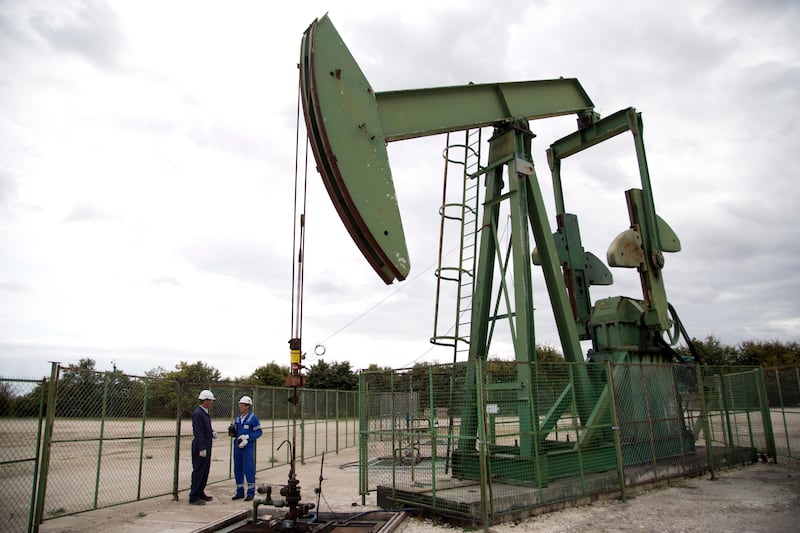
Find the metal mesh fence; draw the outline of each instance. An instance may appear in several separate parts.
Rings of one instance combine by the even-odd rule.
[[[7,444],[0,448],[0,506],[5,531],[32,531],[41,520],[172,493],[177,500],[180,491],[188,490],[191,479],[192,412],[198,405],[197,394],[209,384],[188,384],[170,380],[130,376],[115,372],[99,372],[79,367],[55,367],[54,379],[38,381],[0,379],[0,435]],[[232,438],[227,437],[227,428],[238,413],[238,400],[244,395],[251,396],[264,433],[256,445],[256,471],[289,464],[292,440],[296,445],[296,461],[357,445],[357,395],[355,391],[298,390],[297,424],[292,423],[292,390],[279,387],[258,387],[216,382],[211,387],[216,398],[210,411],[212,425],[219,435],[213,445],[209,484],[233,478]]]
[[[709,369],[703,377],[708,430],[707,438],[707,446],[712,447],[714,460],[721,465],[739,462],[743,459],[731,455],[750,451],[752,459],[759,453],[772,456],[776,454],[767,401],[764,390],[763,370],[756,367],[719,367]]]
[[[3,528],[9,531],[27,531],[32,528],[34,521],[34,510],[31,502],[35,501],[39,461],[39,452],[42,435],[45,392],[42,382],[27,380],[3,379],[0,383],[0,439],[4,443],[0,448],[0,516],[2,516]]]
[[[777,455],[797,458],[800,447],[800,369],[795,367],[771,369],[682,365],[554,364],[493,363],[443,365],[361,375],[360,393],[304,389],[299,390],[296,453],[298,461],[359,444],[359,492],[378,491],[379,499],[429,506],[438,512],[492,522],[551,503],[616,490],[623,494],[629,486]],[[29,531],[43,519],[186,490],[191,479],[191,414],[203,385],[61,367],[57,389],[51,381],[0,379],[0,482],[0,510],[5,531]],[[242,395],[251,395],[264,432],[256,451],[257,471],[287,465],[292,431],[291,391],[284,388],[213,384],[212,424],[221,436],[214,442],[210,483],[232,479],[232,451],[226,431]]]
[[[594,363],[590,364],[540,364],[480,362],[361,374],[360,388],[361,410],[360,487],[362,494],[377,490],[379,504],[386,506],[411,505],[475,522],[492,523],[533,513],[537,508],[606,493],[625,493],[626,488],[776,455],[762,370],[756,367],[719,368],[687,365]]]
[[[778,455],[795,458],[800,457],[800,367],[785,367],[765,369],[766,392],[771,412],[772,426]]]

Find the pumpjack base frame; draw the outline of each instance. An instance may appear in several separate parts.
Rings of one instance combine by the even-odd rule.
[[[491,485],[491,513],[494,523],[509,522],[563,509],[587,504],[595,501],[617,497],[621,494],[619,473],[617,469],[555,479],[540,489],[534,484],[511,483],[492,480]],[[486,501],[479,481],[452,478],[437,481],[435,493],[428,487],[393,488],[389,486],[377,486],[377,505],[384,509],[414,508],[423,514],[444,518],[455,523],[472,526],[481,525]],[[626,489],[646,490],[672,479],[699,476],[709,471],[708,455],[705,446],[698,446],[695,451],[682,456],[659,459],[655,465],[650,461],[639,465],[625,466],[624,473]],[[756,450],[750,447],[720,448],[713,447],[714,468],[757,462]]]
[[[545,487],[551,480],[580,474],[580,465],[583,464],[585,473],[588,465],[598,465],[590,471],[600,472],[615,468],[616,452],[613,444],[581,451],[583,463],[578,461],[578,452],[572,449],[544,454],[538,458],[501,453],[491,454],[489,458],[492,478],[510,482],[540,483]],[[455,451],[452,456],[453,475],[458,478],[476,480],[480,479],[480,456],[478,452],[466,453]]]
[[[591,448],[579,451],[573,447],[557,443],[547,443],[553,448],[539,456],[538,460],[533,457],[521,457],[513,452],[513,448],[507,453],[490,453],[489,464],[492,478],[513,482],[531,482],[546,485],[553,479],[580,475],[582,468],[584,472],[602,472],[616,468],[617,455],[613,442]],[[478,452],[464,452],[454,451],[452,455],[453,476],[464,479],[480,479],[480,456]],[[649,442],[636,444],[627,444],[625,448],[625,466],[633,465],[648,458],[652,452]],[[684,434],[683,442],[673,441],[671,450],[661,450],[660,457],[666,460],[679,455],[684,451],[695,450],[695,445],[690,432]]]

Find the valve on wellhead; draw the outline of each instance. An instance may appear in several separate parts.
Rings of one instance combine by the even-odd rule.
[[[256,491],[260,494],[265,494],[264,503],[268,505],[272,505],[273,503],[271,498],[272,486],[270,485],[264,484],[257,487]]]

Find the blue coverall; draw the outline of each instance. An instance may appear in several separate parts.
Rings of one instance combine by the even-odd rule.
[[[255,494],[255,441],[262,435],[262,431],[259,418],[251,411],[244,415],[239,415],[235,420],[237,427],[236,437],[233,442],[234,450],[234,473],[236,484],[236,496],[243,496],[245,492],[244,480],[247,479],[247,497],[252,498]],[[239,437],[246,434],[250,436],[247,445],[243,448],[239,448]]]

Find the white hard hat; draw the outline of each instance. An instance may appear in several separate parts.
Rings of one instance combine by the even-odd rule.
[[[238,403],[240,404],[244,404],[251,405],[251,407],[253,403],[251,397],[247,396],[243,396],[239,401]]]
[[[211,391],[206,389],[201,391],[198,398],[200,400],[215,400],[215,398],[212,392]]]

